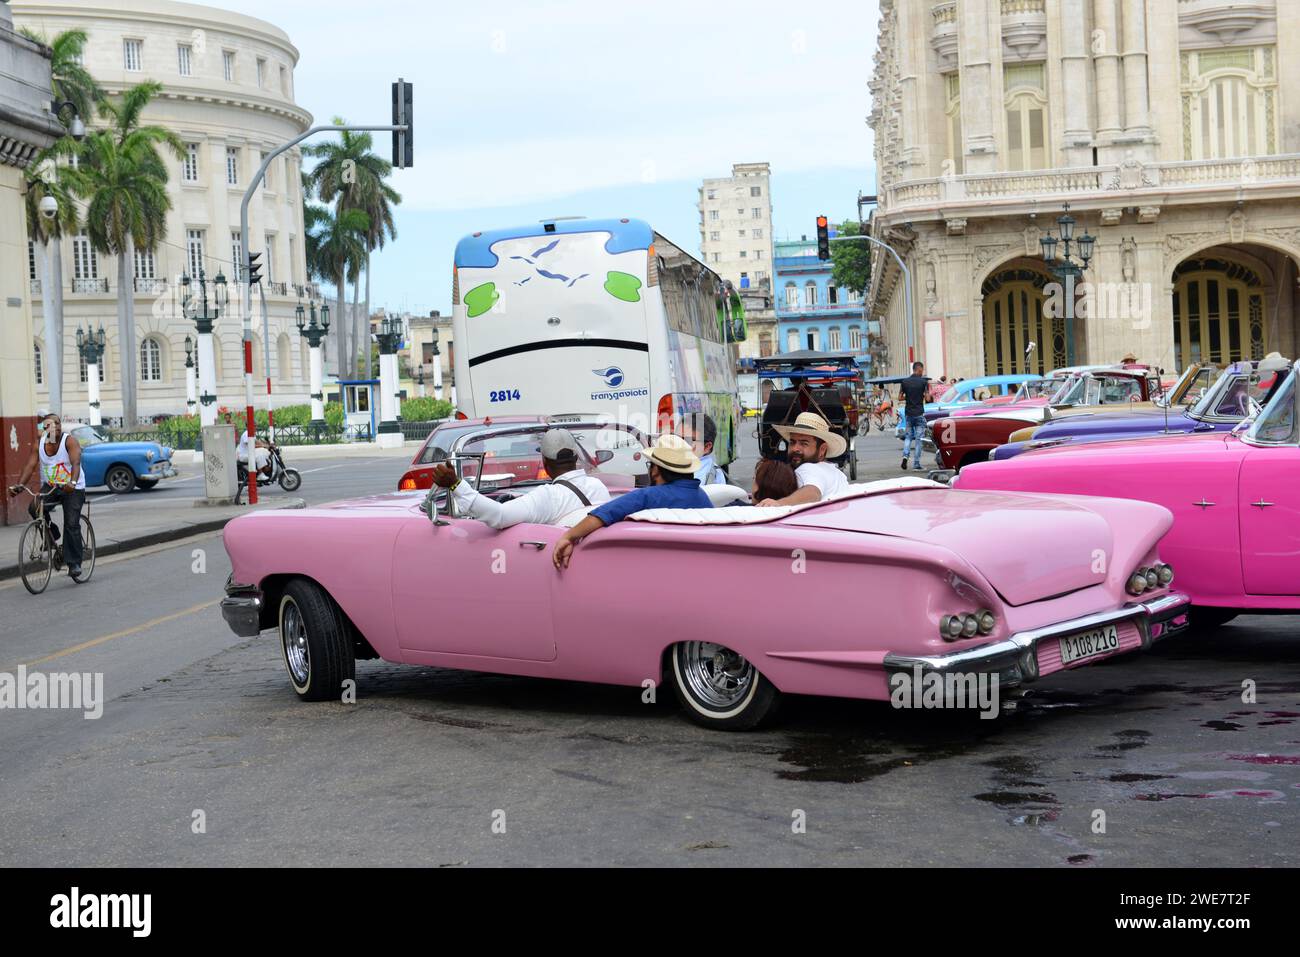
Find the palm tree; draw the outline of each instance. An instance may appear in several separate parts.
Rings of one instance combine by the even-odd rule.
[[[88,202],[85,216],[90,244],[102,254],[118,257],[118,306],[121,389],[124,425],[129,428],[136,424],[137,359],[134,314],[134,261],[136,249],[153,251],[166,232],[166,215],[172,205],[166,189],[169,174],[157,148],[161,145],[170,149],[178,159],[184,156],[183,144],[176,134],[159,126],[140,126],[141,113],[162,88],[160,83],[149,81],[127,89],[120,97],[102,103],[99,111],[109,126],[91,133],[84,141],[79,168],[67,171],[74,189]]]
[[[62,410],[62,389],[64,329],[61,250],[62,236],[76,233],[79,227],[77,207],[58,159],[73,155],[79,147],[71,136],[66,133],[60,140],[36,157],[27,169],[26,207],[28,234],[37,252],[45,336],[45,375],[48,383],[49,407],[55,410]],[[57,34],[53,41],[27,28],[22,28],[23,35],[50,48],[52,91],[57,102],[70,102],[83,122],[91,118],[94,107],[104,99],[104,91],[80,62],[87,38],[84,30],[70,30]],[[40,213],[39,204],[48,195],[58,203],[54,216],[47,218]],[[67,127],[73,117],[59,114]]]
[[[396,238],[393,208],[401,202],[401,196],[385,181],[392,171],[392,165],[373,152],[373,138],[370,133],[342,131],[339,139],[306,148],[308,153],[319,161],[307,175],[315,192],[323,202],[335,204],[336,210],[358,209],[366,213],[370,224],[366,231],[364,263],[366,286],[364,311],[357,309],[359,294],[359,270],[351,271],[348,278],[353,282],[354,322],[349,354],[353,367],[368,356],[368,326],[370,310],[370,255],[373,250],[383,248],[386,240]],[[335,116],[334,125],[347,125],[345,120]]]
[[[338,374],[340,378],[349,377],[355,370],[355,345],[343,319],[347,281],[355,278],[366,253],[366,237],[370,227],[369,217],[359,209],[344,209],[335,214],[325,207],[309,203],[304,210],[308,270],[318,276],[334,282],[336,290],[336,329],[338,333]]]

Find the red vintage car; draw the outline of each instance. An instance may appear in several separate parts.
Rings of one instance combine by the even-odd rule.
[[[597,416],[529,416],[517,415],[446,421],[432,432],[418,451],[396,487],[399,492],[431,488],[433,466],[446,460],[452,451],[481,458],[484,478],[497,485],[548,478],[543,469],[539,443],[542,432],[551,427],[562,427],[572,432],[582,448],[581,465],[586,471],[614,478],[614,484],[631,486],[633,478],[646,472],[646,465],[641,452],[648,440],[637,430],[627,425],[602,421]],[[472,458],[462,461],[462,473],[471,479],[479,474],[479,462]],[[627,482],[619,482],[618,476],[626,477]]]
[[[1028,405],[1016,404],[982,414],[955,415],[935,420],[930,427],[941,468],[956,470],[974,462],[986,461],[994,448],[1009,441],[1012,433],[1050,419],[1103,406],[1114,408],[1155,408],[1154,400],[1164,394],[1158,372],[1145,369],[1106,369],[1082,372],[1073,376],[1055,395],[1051,405]]]

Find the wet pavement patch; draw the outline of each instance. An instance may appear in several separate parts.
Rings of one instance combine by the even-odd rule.
[[[1233,731],[1240,730],[1243,726],[1240,724],[1223,720],[1211,720],[1202,724],[1201,727],[1218,731]]]

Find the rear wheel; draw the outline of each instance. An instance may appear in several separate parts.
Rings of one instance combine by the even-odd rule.
[[[32,595],[40,594],[48,585],[53,570],[53,551],[58,545],[51,547],[44,539],[44,527],[42,522],[32,520],[24,530],[19,544],[19,563],[20,573],[25,587]]]
[[[347,624],[341,610],[325,590],[313,582],[297,579],[287,585],[280,603],[279,624],[283,659],[293,688],[301,699],[311,701],[339,699],[344,681],[355,677],[355,655]]]
[[[136,476],[129,467],[122,465],[117,465],[110,468],[105,475],[105,483],[112,493],[121,494],[128,492],[135,486]]]
[[[688,717],[701,726],[724,730],[752,730],[773,715],[781,694],[747,659],[733,651],[713,642],[681,642],[671,649],[674,690]]]

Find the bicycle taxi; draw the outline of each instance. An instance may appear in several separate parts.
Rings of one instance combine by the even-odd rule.
[[[845,437],[848,446],[844,454],[829,461],[843,469],[846,464],[850,480],[857,480],[856,450],[853,441],[858,429],[859,419],[867,411],[862,375],[853,353],[800,351],[754,359],[754,368],[759,380],[772,380],[773,387],[763,408],[756,433],[762,457],[786,461],[784,442],[775,427],[790,424],[803,412],[812,411],[822,416],[833,429]]]

